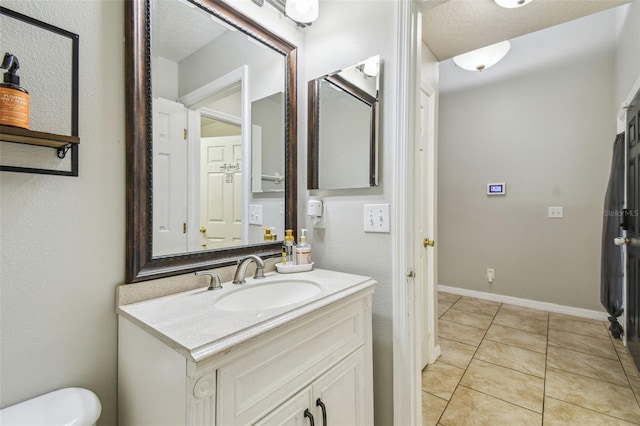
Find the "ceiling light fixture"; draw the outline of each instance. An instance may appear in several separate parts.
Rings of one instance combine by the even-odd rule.
[[[286,0],[285,12],[288,17],[299,23],[307,24],[313,22],[318,18],[319,12],[319,4],[318,0]]]
[[[453,60],[456,65],[466,70],[475,71],[481,71],[494,65],[502,59],[506,55],[510,48],[510,41],[505,41],[488,46],[460,55],[454,57]]]
[[[533,0],[494,0],[495,3],[504,8],[509,8],[509,9],[521,7],[531,2]]]

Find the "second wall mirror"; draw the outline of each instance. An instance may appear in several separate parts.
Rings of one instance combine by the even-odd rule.
[[[380,60],[379,55],[338,71],[320,77],[308,83],[309,98],[308,129],[308,172],[307,185],[308,189],[341,189],[364,188],[378,185],[378,117]]]

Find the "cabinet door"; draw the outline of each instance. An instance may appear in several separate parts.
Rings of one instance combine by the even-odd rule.
[[[309,418],[305,418],[305,411],[310,410],[312,406],[312,388],[309,386],[285,402],[254,425],[259,426],[310,426]],[[319,425],[316,419],[315,426]]]
[[[331,370],[319,378],[313,385],[313,402],[315,421],[316,426],[338,425],[343,426],[352,426],[368,424],[373,419],[366,419],[365,403],[366,395],[364,387],[364,351],[361,347],[342,361]],[[323,411],[318,401],[324,404],[327,419],[327,423],[323,425]]]

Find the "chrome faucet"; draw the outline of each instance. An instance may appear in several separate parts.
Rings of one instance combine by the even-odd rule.
[[[211,279],[210,278],[210,283],[208,288],[206,289],[209,290],[219,290],[223,289],[220,278],[219,277],[214,271],[210,270],[206,270],[204,271],[199,271],[195,272],[196,277],[197,276],[202,275],[209,275]]]
[[[255,255],[248,255],[238,261],[238,265],[234,275],[233,284],[245,284],[246,271],[248,266],[251,261],[255,262],[256,266],[256,271],[254,277],[256,279],[265,278],[264,273],[264,261],[259,257]]]

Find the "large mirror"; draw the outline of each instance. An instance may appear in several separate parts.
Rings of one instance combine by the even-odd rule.
[[[345,189],[370,187],[378,185],[378,132],[377,128],[378,116],[380,59],[378,55],[351,66],[323,76],[309,82],[308,87],[309,98],[308,129],[308,189]]]
[[[207,267],[227,265],[248,254],[274,256],[280,253],[281,240],[264,240],[264,227],[281,238],[285,229],[296,229],[295,207],[296,203],[296,48],[219,0],[134,0],[126,2],[127,79],[127,281],[132,282],[189,272]]]

